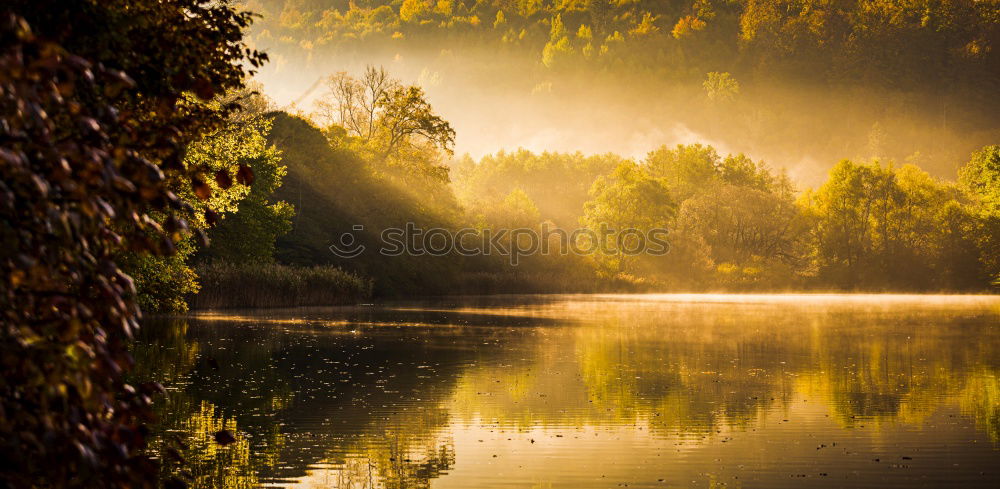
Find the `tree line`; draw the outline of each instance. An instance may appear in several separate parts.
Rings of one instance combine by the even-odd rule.
[[[277,305],[275,290],[324,289],[330,294],[283,294],[326,303],[350,296],[509,292],[579,292],[606,290],[787,290],[798,289],[952,291],[986,290],[1000,275],[997,246],[997,146],[989,146],[973,154],[955,182],[936,179],[914,165],[875,160],[844,160],[833,167],[825,183],[814,189],[799,189],[784,172],[742,154],[721,155],[711,146],[696,144],[659,147],[638,160],[607,154],[502,151],[479,159],[451,154],[456,131],[434,111],[419,87],[406,85],[381,68],[370,67],[358,78],[342,73],[330,76],[313,112],[292,114],[274,109],[267,99],[250,89],[218,96],[211,103],[221,108],[239,99],[242,108],[231,112],[218,128],[189,144],[182,164],[215,176],[175,190],[193,205],[189,221],[212,245],[201,244],[194,233],[175,241],[176,253],[165,255],[121,253],[121,261],[134,280],[145,311],[184,311],[192,301],[202,306]],[[473,229],[482,234],[514,229],[618,230],[601,238],[598,253],[569,256],[557,253],[529,256],[513,267],[506,256],[381,256],[382,230],[407,227],[408,222],[422,229]],[[633,228],[647,231],[658,227],[669,231],[670,252],[661,256],[627,254],[620,232]],[[354,257],[340,257],[329,250],[347,232],[370,252]],[[252,185],[238,177],[242,168],[254,175]]]
[[[676,2],[601,0],[572,0],[545,2],[536,0],[405,0],[401,2],[324,0],[258,0],[252,7],[265,15],[254,32],[256,39],[280,50],[283,45],[318,52],[350,49],[363,43],[400,42],[450,45],[457,41],[531,51],[546,67],[555,68],[587,64],[618,70],[647,71],[670,77],[701,77],[721,66],[732,66],[742,75],[766,77],[787,74],[825,84],[861,82],[882,87],[961,90],[995,88],[1000,65],[994,48],[1000,37],[997,20],[1000,7],[994,0],[977,2],[856,0],[700,0]]]
[[[581,155],[520,152],[492,154],[477,164],[467,160],[456,168],[455,183],[459,195],[472,199],[471,209],[491,209],[481,215],[493,226],[544,220],[596,228],[604,223],[614,229],[665,227],[670,230],[671,252],[661,257],[630,256],[614,250],[593,256],[589,265],[600,276],[616,276],[662,288],[785,290],[799,288],[825,288],[843,290],[985,290],[1000,272],[996,264],[998,223],[994,205],[1000,146],[989,146],[973,154],[955,182],[936,179],[914,165],[889,162],[842,160],[832,168],[826,181],[817,188],[798,191],[788,176],[744,155],[721,156],[710,146],[695,144],[658,148],[638,162],[607,155],[602,174],[596,178],[585,171],[566,171],[585,159]],[[533,209],[528,220],[510,217],[524,215],[523,209]],[[550,204],[552,198],[565,198],[558,207]],[[587,193],[572,190],[589,187]]]
[[[334,266],[374,281],[374,293],[382,295],[620,290],[753,290],[982,291],[999,278],[997,197],[1000,148],[991,145],[973,154],[953,181],[935,178],[915,165],[877,160],[843,160],[833,166],[825,182],[815,188],[800,189],[784,171],[742,154],[723,155],[709,145],[695,144],[659,147],[638,160],[610,154],[503,151],[478,159],[450,154],[456,132],[429,105],[418,87],[406,86],[380,68],[369,67],[358,79],[342,73],[330,77],[313,114],[261,110],[266,154],[281,154],[277,182],[260,187],[263,208],[295,208],[268,230],[233,227],[243,213],[220,210],[223,219],[209,233],[216,245],[193,254],[196,261],[260,264],[269,261],[295,266]],[[370,250],[379,249],[382,229],[404,227],[409,222],[421,228],[473,229],[480,233],[523,228],[614,230],[663,228],[669,231],[670,252],[660,257],[624,252],[620,234],[605,235],[598,253],[571,256],[555,253],[527,257],[514,267],[505,256],[383,256],[375,252],[345,259],[330,252],[329,246],[349,232]],[[237,249],[250,241],[262,251],[251,253]]]

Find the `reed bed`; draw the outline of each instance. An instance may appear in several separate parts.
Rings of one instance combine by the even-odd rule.
[[[373,281],[355,275],[333,266],[321,266],[301,267],[272,264],[258,265],[237,265],[225,263],[200,265],[197,270],[201,287],[199,293],[189,300],[191,309],[265,308],[353,304],[371,297]]]

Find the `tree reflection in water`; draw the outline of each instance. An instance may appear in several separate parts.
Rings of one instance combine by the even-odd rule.
[[[281,316],[150,321],[134,349],[141,377],[158,379],[169,389],[152,449],[164,460],[164,472],[186,474],[194,487],[223,488],[257,487],[261,484],[348,488],[422,488],[456,468],[462,454],[457,436],[467,437],[469,427],[501,437],[548,431],[624,427],[657,439],[701,441],[731,433],[766,431],[773,413],[801,412],[799,404],[814,403],[815,415],[836,420],[826,431],[903,425],[920,427],[937,411],[953,405],[996,445],[1000,440],[1000,335],[994,330],[1000,313],[995,302],[881,304],[876,301],[813,304],[708,302],[553,297],[541,300],[450,305],[428,304],[372,309],[343,308],[297,314],[303,321]],[[211,438],[221,428],[236,432],[237,443],[221,448]],[[172,454],[171,439],[180,439],[184,448]],[[547,480],[535,480],[535,487],[547,487]]]

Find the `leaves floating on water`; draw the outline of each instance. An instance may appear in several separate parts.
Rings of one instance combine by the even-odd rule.
[[[226,446],[235,442],[237,440],[231,431],[227,430],[221,430],[214,435],[214,438],[217,443],[223,446]]]

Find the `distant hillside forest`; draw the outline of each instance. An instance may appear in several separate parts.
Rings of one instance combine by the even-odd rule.
[[[250,33],[252,41],[275,61],[261,72],[265,85],[285,90],[281,104],[296,101],[308,112],[310,84],[319,77],[345,70],[357,73],[366,64],[383,64],[405,80],[423,85],[437,108],[460,130],[459,148],[479,155],[524,144],[519,128],[545,134],[556,130],[568,144],[539,144],[532,148],[605,152],[609,148],[635,156],[646,147],[666,143],[708,141],[789,166],[793,173],[812,185],[822,178],[832,159],[880,157],[916,163],[938,177],[950,177],[971,151],[996,142],[1000,127],[1000,1],[809,0],[577,0],[557,1],[535,0],[250,0],[246,6],[262,15]],[[490,133],[519,132],[499,146],[479,131]],[[672,140],[656,140],[657,130],[670,135],[676,123],[684,128]],[[590,138],[605,146],[580,147]]]
[[[255,28],[257,40],[320,52],[344,49],[355,43],[401,42],[451,49],[469,43],[491,46],[507,45],[535,53],[546,67],[594,64],[610,69],[649,72],[659,76],[699,78],[723,65],[737,73],[763,76],[787,74],[817,82],[872,84],[925,89],[976,90],[984,100],[992,97],[980,89],[997,87],[998,55],[994,50],[1000,37],[1000,7],[997,1],[777,0],[695,0],[661,1],[627,0],[496,0],[492,1],[456,0],[250,0],[248,8],[263,15]]]

